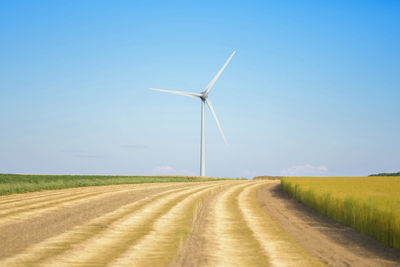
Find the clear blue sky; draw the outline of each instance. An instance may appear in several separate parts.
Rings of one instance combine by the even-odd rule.
[[[159,1],[0,1],[0,173],[120,174],[199,174],[200,124],[200,100],[149,91],[149,87],[198,92],[202,91],[233,51],[237,52],[209,95],[230,144],[225,145],[209,112],[207,112],[206,131],[207,176],[251,177],[257,175],[365,175],[376,172],[400,171],[400,103],[400,1],[235,1],[202,1],[198,3]]]

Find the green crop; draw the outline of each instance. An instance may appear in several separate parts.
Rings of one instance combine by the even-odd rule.
[[[221,178],[210,177],[186,176],[110,176],[88,175],[34,175],[12,174],[0,174],[0,195],[5,195],[15,193],[20,193],[44,190],[89,186],[109,185],[116,184],[131,184],[150,183],[173,182],[196,182],[221,180]]]

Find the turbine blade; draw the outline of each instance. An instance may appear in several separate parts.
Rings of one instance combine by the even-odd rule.
[[[225,144],[229,144],[228,143],[224,134],[222,128],[218,119],[211,103],[209,99],[207,99],[206,102],[216,122],[220,132],[224,140]]]
[[[206,95],[211,89],[223,71],[230,61],[232,57],[233,57],[236,52],[237,51],[234,51],[217,74],[213,79],[207,86],[205,90]]]
[[[201,97],[203,95],[196,93],[186,92],[176,91],[161,89],[148,88],[150,89],[150,90],[163,92],[175,94],[180,95],[187,96],[197,99]]]

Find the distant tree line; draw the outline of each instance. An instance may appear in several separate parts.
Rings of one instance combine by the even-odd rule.
[[[368,176],[400,176],[400,172],[395,172],[397,173],[386,173],[372,174]]]

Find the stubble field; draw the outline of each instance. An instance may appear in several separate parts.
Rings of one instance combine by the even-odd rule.
[[[73,188],[0,196],[0,266],[313,266],[330,265],[381,266],[396,265],[400,259],[399,255],[348,229],[344,231],[332,222],[322,220],[296,206],[296,202],[279,195],[280,181],[217,180],[219,181],[131,184]],[[337,236],[359,242],[358,247],[350,249],[353,243],[336,241]],[[328,234],[320,229],[331,229]]]
[[[7,247],[3,243],[0,254],[0,266],[78,266],[89,265],[102,266],[106,265],[115,266],[213,266],[230,265],[253,266],[267,266],[271,264],[301,266],[318,265],[319,261],[309,255],[297,244],[282,232],[279,228],[257,205],[255,191],[266,182],[250,183],[246,181],[220,181],[214,182],[157,184],[145,185],[124,185],[57,190],[6,196],[0,199],[0,228],[8,227],[8,234],[3,232],[3,241],[8,243]],[[48,229],[37,229],[33,224],[35,217],[38,224],[41,219]],[[118,203],[108,213],[106,200],[113,200]],[[84,210],[89,208],[98,209],[89,213]],[[76,217],[77,213],[87,218]],[[50,224],[57,224],[56,228]],[[96,207],[91,206],[97,202]]]

